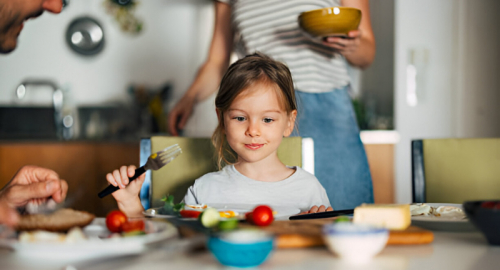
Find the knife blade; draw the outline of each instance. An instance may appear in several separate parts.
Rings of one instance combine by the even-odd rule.
[[[322,212],[305,214],[301,214],[292,216],[289,217],[289,220],[294,220],[313,219],[317,219],[335,217],[343,215],[350,215],[354,213],[354,209],[346,209],[342,210],[330,211]]]

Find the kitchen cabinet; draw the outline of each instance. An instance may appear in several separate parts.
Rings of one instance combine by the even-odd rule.
[[[102,199],[98,198],[97,193],[108,185],[104,175],[123,165],[139,164],[139,143],[74,142],[51,142],[41,143],[37,142],[11,143],[0,143],[0,186],[4,186],[23,165],[35,165],[52,169],[58,173],[60,177],[68,182],[68,201],[72,201],[68,207],[93,213],[97,216],[104,216],[110,211],[117,208],[116,202],[112,196],[108,196]]]

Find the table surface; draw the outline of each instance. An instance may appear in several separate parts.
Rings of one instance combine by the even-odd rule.
[[[359,266],[347,264],[323,247],[300,249],[283,249],[274,251],[266,262],[259,267],[263,269],[370,269],[374,270],[381,269],[453,269],[457,270],[466,269],[500,269],[500,246],[490,246],[479,232],[435,232],[435,238],[433,243],[426,245],[388,246],[369,263]],[[0,249],[0,269],[96,269],[224,269],[207,250],[192,252],[181,251],[179,241],[174,239],[168,241],[162,246],[139,255],[78,262],[48,261],[29,260],[18,256],[14,251]]]

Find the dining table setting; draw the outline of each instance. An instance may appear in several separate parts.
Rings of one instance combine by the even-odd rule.
[[[110,222],[118,220],[119,213],[110,214],[106,217],[96,217],[87,225],[61,233],[55,233],[39,231],[20,232],[2,225],[0,229],[0,253],[1,269],[216,269],[241,268],[284,269],[497,269],[500,262],[500,244],[499,239],[500,201],[472,201],[459,204],[426,203],[410,204],[364,204],[353,209],[299,215],[300,210],[282,206],[231,204],[183,205],[177,209],[169,207],[160,207],[144,210],[144,218],[127,220],[120,226],[114,226]],[[173,203],[167,199],[165,205]]]

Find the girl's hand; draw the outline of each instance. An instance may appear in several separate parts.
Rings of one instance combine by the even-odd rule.
[[[341,54],[345,56],[349,56],[357,51],[360,45],[361,41],[361,30],[354,30],[349,32],[347,37],[327,37],[323,39],[323,44],[327,46],[335,49]]]
[[[143,174],[133,181],[129,182],[129,177],[132,177],[135,173],[136,166],[133,165],[129,166],[123,166],[118,170],[114,170],[113,172],[106,175],[107,180],[111,185],[120,187],[120,189],[111,194],[116,200],[120,208],[120,204],[125,205],[139,201],[140,205],[139,195],[142,185],[145,179],[145,174]],[[128,212],[126,209],[124,212]]]
[[[323,205],[319,206],[314,206],[308,211],[302,212],[301,214],[315,213],[320,212],[333,211],[333,208],[331,206],[327,207]]]

